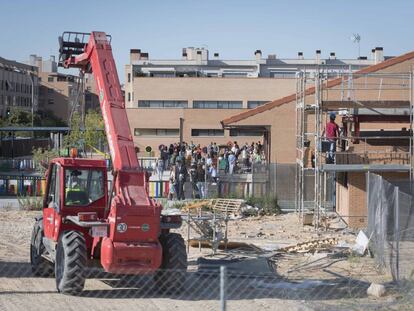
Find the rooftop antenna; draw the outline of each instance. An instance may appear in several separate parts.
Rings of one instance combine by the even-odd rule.
[[[360,34],[356,33],[353,33],[350,39],[351,39],[353,43],[357,43],[358,45],[358,59],[360,56],[360,44],[361,38]]]

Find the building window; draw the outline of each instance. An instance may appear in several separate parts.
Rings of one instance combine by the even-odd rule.
[[[52,76],[48,76],[48,82],[53,82],[54,81],[54,77]]]
[[[262,105],[270,101],[249,101],[247,102],[248,108],[254,108]]]
[[[174,137],[178,137],[179,135],[179,129],[163,129],[143,128],[135,128],[134,131],[134,136],[160,136],[164,137],[167,136]]]
[[[296,78],[296,71],[272,71],[270,74],[271,77],[275,78],[290,79],[288,78],[292,79]]]
[[[242,101],[210,101],[200,100],[197,100],[193,101],[193,108],[200,109],[239,109],[243,108],[242,105]]]
[[[261,131],[250,129],[230,129],[230,136],[263,136],[263,131]]]
[[[224,129],[192,129],[191,134],[193,136],[224,136]]]
[[[132,93],[128,92],[128,102],[132,101],[131,100],[131,94]]]
[[[222,75],[222,77],[233,78],[243,77],[247,77],[248,76],[248,72],[224,72]]]
[[[52,99],[48,99],[48,105],[53,105],[54,104],[54,100]]]
[[[128,82],[131,82],[131,75],[132,74],[128,73]]]
[[[138,103],[138,107],[141,108],[187,108],[188,106],[188,101],[176,100],[139,100]]]

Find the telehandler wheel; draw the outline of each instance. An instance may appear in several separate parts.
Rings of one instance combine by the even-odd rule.
[[[163,253],[162,264],[159,270],[155,274],[154,278],[158,289],[163,292],[176,293],[180,293],[183,289],[186,277],[187,263],[187,257],[185,244],[183,239],[180,234],[173,233],[169,233],[165,235],[161,235],[159,240],[162,246]]]
[[[55,274],[57,290],[63,294],[78,295],[83,291],[85,280],[85,269],[87,261],[87,250],[84,236],[79,231],[66,231],[61,234],[57,247],[55,266]]]
[[[43,217],[39,217],[36,221],[33,228],[31,240],[30,251],[30,258],[32,273],[37,276],[42,277],[46,277],[53,276],[54,273],[53,264],[42,256],[46,251],[43,241],[44,234],[42,225]]]

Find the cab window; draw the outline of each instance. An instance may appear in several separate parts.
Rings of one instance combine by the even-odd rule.
[[[54,164],[51,171],[51,177],[50,175],[48,194],[47,206],[50,207],[57,209],[59,208],[59,203],[60,195],[59,197],[60,191],[60,187],[59,180],[60,182],[59,175],[59,166],[56,164]]]
[[[65,169],[65,206],[85,206],[90,204],[104,196],[104,176],[102,170],[76,169]]]

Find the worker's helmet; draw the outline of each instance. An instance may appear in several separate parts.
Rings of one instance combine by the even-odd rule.
[[[330,115],[330,120],[335,120],[336,118],[336,113],[335,112],[331,112]]]

